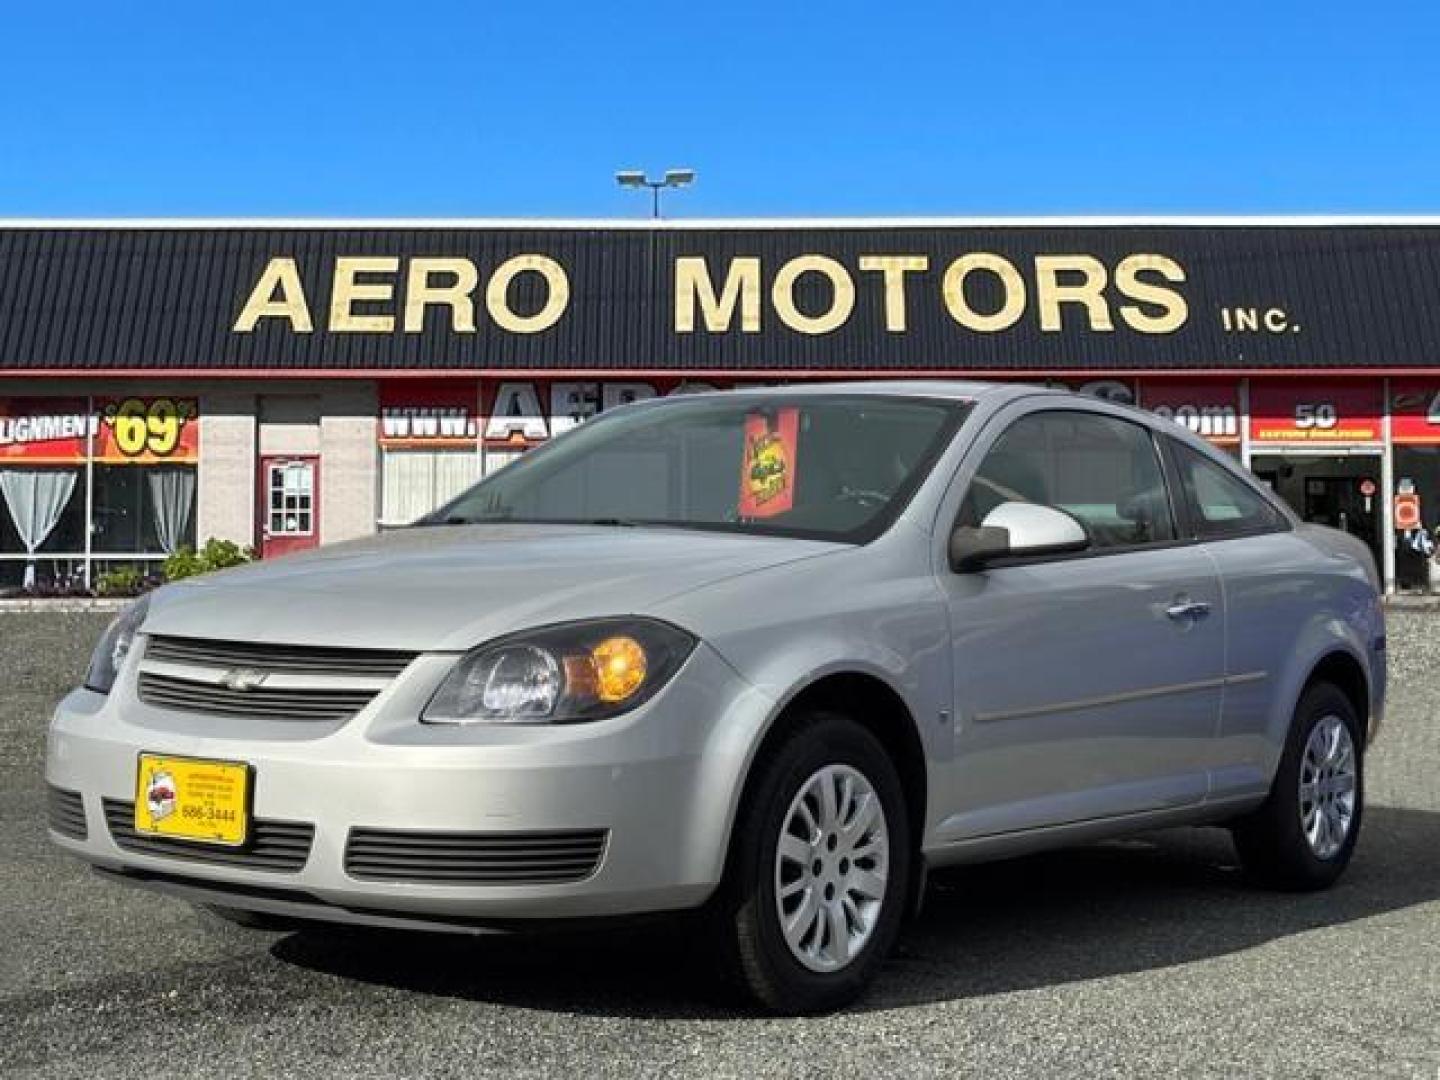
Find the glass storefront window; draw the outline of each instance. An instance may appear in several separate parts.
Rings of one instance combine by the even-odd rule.
[[[153,572],[168,554],[195,541],[199,411],[195,399],[129,398],[109,400],[97,398],[0,398],[0,419],[7,435],[0,447],[0,591],[22,589],[40,592],[83,588],[105,569],[130,564],[144,573]]]
[[[68,577],[71,572],[67,559],[56,560],[45,556],[78,555],[83,563],[85,547],[84,492],[84,470],[69,466],[0,465],[0,502],[3,506],[4,526],[0,528],[0,559],[7,563],[5,577],[19,576],[18,585],[28,587],[38,584],[42,578]]]
[[[1394,448],[1394,472],[1396,491],[1401,492],[1410,487],[1418,498],[1420,526],[1416,529],[1396,530],[1395,568],[1397,589],[1409,592],[1440,592],[1440,564],[1434,557],[1440,549],[1440,446],[1432,445],[1415,446],[1401,445]]]
[[[30,552],[84,554],[84,469],[57,467],[21,467],[0,465],[0,500],[3,504],[5,521],[0,530],[0,555],[23,555]]]
[[[1363,541],[1370,549],[1377,567],[1383,565],[1382,509],[1378,489],[1382,466],[1380,453],[1344,454],[1279,454],[1257,453],[1251,459],[1251,471],[1274,490],[1303,520],[1348,532]]]
[[[168,555],[182,546],[195,546],[195,517],[196,469],[192,466],[119,466],[97,465],[94,470],[93,521],[92,549],[95,553]]]

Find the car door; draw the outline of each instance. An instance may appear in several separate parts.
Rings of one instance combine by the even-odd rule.
[[[1045,503],[1071,513],[1084,524],[1092,546],[1081,554],[1010,560],[967,574],[942,569],[953,647],[955,760],[944,837],[956,840],[1198,803],[1206,796],[1208,766],[1218,723],[1224,672],[1224,602],[1214,564],[1200,545],[1180,540],[1173,505],[1154,431],[1107,406],[1048,408],[1022,404],[987,426],[986,436],[961,466],[945,526],[979,524],[997,504],[1014,500]]]
[[[1269,729],[1277,686],[1288,667],[1298,631],[1314,616],[1318,597],[1312,564],[1313,550],[1295,534],[1284,514],[1250,483],[1197,449],[1169,436],[1166,443],[1178,484],[1189,534],[1202,541],[1223,579],[1227,605],[1226,684],[1211,783],[1211,797],[1217,800],[1262,795],[1268,788],[1279,748],[1272,743]]]

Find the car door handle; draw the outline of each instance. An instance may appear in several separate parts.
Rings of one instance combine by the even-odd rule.
[[[1209,614],[1211,607],[1209,603],[1181,598],[1177,598],[1176,602],[1166,609],[1166,615],[1173,620],[1196,619],[1203,617]]]

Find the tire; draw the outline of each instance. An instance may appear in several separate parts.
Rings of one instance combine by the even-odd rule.
[[[209,904],[198,904],[199,909],[225,922],[248,929],[268,931],[285,931],[298,929],[306,925],[302,920],[269,913]]]
[[[1248,878],[1263,886],[1288,891],[1310,891],[1328,887],[1340,877],[1351,860],[1361,829],[1364,806],[1364,729],[1350,699],[1332,683],[1314,683],[1305,690],[1298,703],[1271,792],[1263,806],[1231,827],[1236,847]],[[1310,786],[1320,797],[1319,803],[1302,796],[1302,778],[1311,781],[1319,764],[1319,783]],[[1350,797],[1348,809],[1344,795],[1348,762]],[[1329,746],[1334,759],[1324,753]]]
[[[734,831],[726,879],[716,902],[721,960],[734,983],[762,1008],[781,1014],[814,1014],[838,1009],[862,994],[893,947],[904,918],[912,857],[910,829],[898,774],[885,749],[864,727],[836,713],[809,713],[756,764]],[[788,916],[797,931],[787,940],[783,917]],[[834,797],[828,808],[822,801],[827,787]],[[782,837],[786,837],[786,855],[780,855]]]

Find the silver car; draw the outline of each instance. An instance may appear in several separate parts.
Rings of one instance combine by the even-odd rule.
[[[1386,636],[1374,564],[1358,540],[1302,522],[1231,459],[1167,420],[1087,397],[1027,387],[910,381],[755,390],[641,402],[594,419],[491,476],[410,529],[168,586],[135,604],[103,635],[83,684],[56,708],[46,763],[53,840],[116,880],[166,890],[253,924],[321,920],[467,932],[544,928],[586,919],[691,911],[711,926],[719,964],[765,1008],[816,1012],[845,1004],[873,978],[924,890],[926,870],[1181,824],[1228,826],[1249,875],[1273,887],[1308,890],[1331,884],[1350,861],[1362,821],[1364,751],[1383,714]]]

